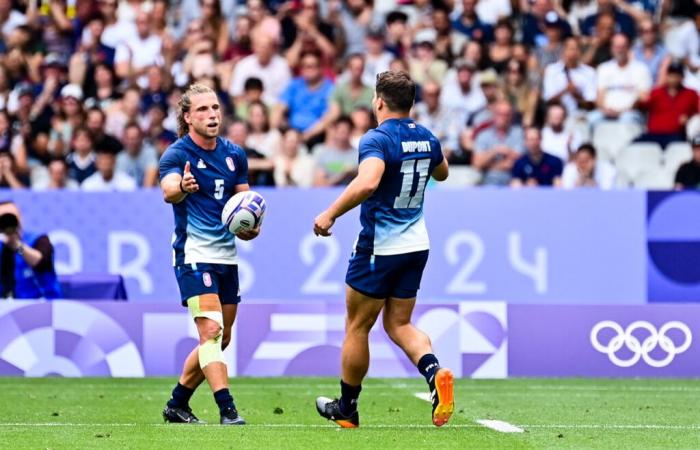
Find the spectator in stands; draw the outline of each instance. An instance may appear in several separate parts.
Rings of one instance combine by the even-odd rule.
[[[317,138],[324,130],[319,124],[328,107],[328,101],[333,89],[333,83],[324,77],[321,70],[320,59],[318,54],[311,52],[304,54],[301,58],[301,76],[294,79],[282,94],[280,98],[280,102],[273,113],[271,122],[275,128],[279,128],[283,121],[284,114],[288,112],[288,122],[291,127],[302,131],[304,138],[307,142],[313,138]]]
[[[146,138],[150,145],[155,148],[159,159],[169,145],[176,141],[177,137],[176,133],[164,127],[164,121],[168,110],[163,105],[157,104],[152,105],[147,114],[148,122],[148,126],[146,134]]]
[[[278,102],[280,96],[288,86],[291,79],[290,69],[285,59],[277,54],[277,43],[261,30],[254,30],[251,37],[253,50],[253,54],[243,58],[236,66],[229,93],[238,100],[243,95],[245,81],[253,76],[260,79],[265,88],[262,99],[267,105],[272,106]]]
[[[94,68],[94,79],[86,83],[87,87],[84,89],[86,100],[84,105],[88,108],[97,107],[103,110],[110,108],[122,95],[116,91],[117,79],[113,67],[105,63],[98,63]]]
[[[128,175],[136,181],[137,186],[142,187],[154,187],[158,180],[158,155],[156,149],[144,141],[144,135],[142,130],[138,124],[134,122],[130,122],[125,127],[123,139],[124,149],[116,156],[116,166],[115,170]]]
[[[394,56],[384,48],[384,32],[380,27],[370,28],[365,39],[366,54],[365,52],[365,68],[363,76],[363,82],[367,85],[373,86],[376,81],[376,76],[389,69],[389,65]]]
[[[61,298],[62,294],[55,271],[53,257],[53,247],[47,235],[42,233],[31,232],[23,228],[19,208],[13,203],[8,201],[0,203],[0,256],[0,294],[1,298],[36,299],[42,298],[49,299]]]
[[[400,11],[391,11],[386,17],[386,35],[384,39],[384,47],[397,58],[402,58],[406,57],[411,46],[411,31],[408,25],[408,16],[404,13]]]
[[[534,48],[534,56],[537,62],[538,67],[542,70],[548,65],[554,63],[559,60],[562,52],[564,35],[569,26],[567,22],[558,16],[556,12],[550,11],[545,16],[545,32],[546,42]]]
[[[239,120],[233,120],[227,127],[227,138],[233,143],[241,147],[246,154],[248,162],[248,179],[250,184],[254,186],[262,185],[263,186],[274,186],[273,169],[274,169],[272,160],[267,158],[253,148],[249,147],[246,143],[249,138],[249,127],[247,123]]]
[[[77,181],[68,177],[68,166],[65,159],[61,157],[54,157],[49,163],[47,168],[48,172],[48,175],[45,182],[36,185],[32,185],[32,189],[43,190],[58,190],[62,189],[75,190],[79,189],[80,186]]]
[[[10,153],[0,153],[0,188],[22,189],[29,186],[29,178],[18,172],[14,156]]]
[[[558,186],[561,181],[561,176],[563,168],[563,164],[561,159],[542,150],[540,129],[534,127],[530,127],[525,130],[524,136],[525,140],[525,145],[527,152],[518,159],[513,166],[512,175],[512,179],[510,183],[511,187],[534,186]]]
[[[540,90],[538,86],[529,82],[527,75],[527,68],[523,62],[513,59],[508,64],[505,76],[505,93],[507,98],[513,107],[519,114],[521,118],[521,123],[525,126],[533,125],[539,100],[539,96]]]
[[[491,26],[481,21],[476,12],[476,7],[478,0],[462,0],[462,12],[460,16],[451,23],[454,30],[462,33],[468,37],[472,41],[477,41],[487,43],[493,41],[493,30]]]
[[[432,15],[433,26],[437,33],[436,46],[436,51],[437,57],[447,61],[450,65],[456,59],[465,45],[468,41],[465,35],[453,29],[449,17],[449,12],[444,6],[435,8]]]
[[[502,100],[495,103],[493,109],[493,125],[478,134],[474,143],[474,152],[472,164],[475,168],[484,172],[483,184],[504,186],[509,184],[514,163],[524,151],[523,142],[523,131],[521,127],[513,123],[513,114],[512,107],[509,102]]]
[[[479,80],[475,80],[474,75],[476,71],[476,67],[474,63],[470,61],[462,59],[458,59],[455,63],[455,68],[446,78],[445,82],[442,87],[440,98],[440,105],[454,115],[457,121],[462,124],[466,124],[474,114],[486,105],[486,99],[482,90],[477,84]]]
[[[551,0],[533,0],[531,3],[530,11],[523,15],[522,22],[522,42],[526,45],[533,47],[541,47],[546,46],[553,30],[547,31],[548,23],[557,23],[561,30],[560,40],[571,35],[571,28],[567,22],[560,18],[558,14],[555,10]]]
[[[541,146],[544,151],[557,157],[566,162],[570,160],[572,155],[581,143],[581,138],[574,132],[566,127],[567,111],[560,103],[551,103],[547,108],[545,125],[542,130],[542,141]]]
[[[264,85],[260,79],[256,77],[252,77],[245,80],[244,86],[243,95],[236,100],[235,105],[235,116],[242,120],[249,120],[249,106],[256,102],[262,102],[263,100]]]
[[[640,99],[638,103],[638,108],[648,112],[647,132],[642,135],[638,140],[655,142],[664,147],[673,142],[685,140],[685,125],[692,116],[698,113],[699,97],[695,90],[685,88],[682,84],[684,69],[683,63],[673,62],[668,67],[664,85],[654,88],[649,95]]]
[[[140,111],[146,112],[154,104],[160,104],[167,107],[167,93],[170,87],[170,78],[162,67],[154,65],[148,68],[146,73],[147,79],[147,85],[140,93],[141,96],[139,106]]]
[[[582,144],[575,153],[574,160],[565,166],[562,177],[561,186],[566,189],[570,189],[586,187],[596,187],[600,189],[607,190],[614,188],[616,179],[616,170],[612,165],[602,160],[597,160],[595,148],[590,144]]]
[[[82,89],[77,84],[67,84],[61,89],[58,101],[58,109],[55,113],[52,119],[52,129],[50,135],[50,147],[54,155],[65,155],[70,145],[73,132],[75,128],[84,124],[85,120],[85,116],[82,105],[83,95]]]
[[[322,58],[322,62],[329,61],[335,57],[336,51],[334,44],[337,38],[337,31],[332,23],[326,22],[319,13],[319,5],[317,0],[301,0],[292,3],[281,21],[282,33],[282,47],[285,51],[287,60],[290,67],[297,67],[303,58],[303,54],[310,51],[318,53]]]
[[[347,58],[345,73],[341,76],[347,79],[344,81],[337,81],[331,97],[329,107],[323,121],[323,127],[330,125],[342,115],[350,115],[356,108],[361,107],[371,108],[374,91],[373,87],[363,83],[363,76],[365,69],[364,56],[360,54],[352,54]]]
[[[162,66],[164,63],[162,52],[163,43],[161,37],[153,33],[153,26],[151,13],[141,10],[136,17],[136,33],[133,35],[129,35],[125,42],[116,47],[115,62],[115,66],[116,74],[121,78],[137,84],[144,89],[147,85],[147,81],[146,73],[151,66],[155,65]]]
[[[266,105],[259,101],[250,104],[249,109],[249,131],[248,136],[245,142],[247,146],[255,150],[266,158],[270,158],[279,150],[281,142],[281,135],[279,130],[270,127],[269,113]]]
[[[608,0],[598,0],[598,9],[596,13],[588,17],[582,22],[581,33],[591,37],[600,15],[609,14],[614,18],[615,28],[627,36],[630,40],[636,38],[636,29],[634,19],[630,13],[631,13],[640,19],[644,17],[644,13],[635,9],[632,5],[624,1]]]
[[[96,148],[96,155],[95,164],[97,171],[82,182],[81,188],[86,191],[95,192],[100,191],[104,192],[113,191],[133,191],[138,187],[136,181],[130,176],[122,172],[116,170],[116,154],[106,148]]]
[[[416,122],[426,127],[437,137],[441,144],[443,153],[449,157],[455,152],[459,150],[458,145],[458,138],[459,130],[465,125],[457,120],[452,111],[444,107],[440,102],[441,89],[439,84],[433,81],[428,81],[423,87],[421,96],[423,100],[414,105],[413,111],[413,116]]]
[[[692,6],[692,16],[693,20],[687,22],[679,26],[673,35],[673,39],[669,44],[669,50],[674,58],[682,60],[688,69],[685,75],[684,84],[689,88],[700,90],[700,6],[695,2],[689,2]]]
[[[300,133],[294,129],[288,129],[283,136],[281,150],[275,157],[274,162],[274,178],[276,187],[296,187],[307,188],[312,186],[314,177],[314,159],[308,154],[308,150],[303,143]]]
[[[329,132],[325,143],[317,144],[313,149],[313,155],[315,162],[314,186],[335,186],[348,184],[353,179],[357,172],[358,162],[358,150],[351,145],[350,138],[352,123],[348,117],[344,116],[336,120]]]
[[[12,32],[19,26],[27,24],[27,19],[25,15],[19,11],[13,8],[13,2],[10,0],[0,0],[0,32],[2,35],[3,41],[7,40]]]
[[[200,0],[200,6],[202,13],[201,19],[206,28],[208,33],[214,38],[215,44],[215,52],[220,60],[228,48],[230,38],[229,29],[226,18],[223,15],[220,0]]]
[[[568,38],[564,44],[561,60],[546,67],[544,73],[542,98],[548,102],[561,102],[567,110],[570,117],[579,118],[583,113],[593,108],[597,93],[596,75],[595,70],[590,67],[580,63],[580,48],[576,38]]]
[[[414,82],[421,85],[429,79],[442,83],[448,69],[447,62],[437,58],[435,51],[435,41],[437,36],[435,30],[431,29],[424,29],[416,33],[414,41],[415,47],[408,59],[409,67],[409,73]]]
[[[695,136],[691,141],[692,151],[692,160],[681,165],[678,170],[675,177],[675,187],[677,190],[688,189],[700,189],[700,136]]]
[[[615,22],[614,15],[610,13],[607,13],[598,15],[594,36],[589,39],[584,39],[583,53],[581,57],[581,62],[586,65],[596,67],[612,58],[611,46],[612,38],[615,32]]]
[[[633,108],[638,99],[646,97],[652,86],[651,76],[647,67],[644,63],[630,59],[629,39],[622,32],[613,36],[612,45],[613,60],[604,63],[599,66],[597,72],[598,93],[597,98],[597,104],[598,110],[592,112],[589,116],[589,121],[594,125],[604,119],[625,122],[641,123],[641,117],[640,113]]]
[[[505,73],[507,68],[508,62],[512,59],[514,31],[513,27],[508,18],[502,18],[496,24],[494,30],[494,41],[488,45],[488,56],[493,68],[501,75]]]
[[[73,21],[67,15],[67,6],[65,0],[53,0],[48,3],[48,11],[40,11],[38,1],[32,1],[28,2],[27,11],[28,24],[33,28],[35,36],[41,36],[42,45],[47,53],[53,53],[67,61],[73,50],[73,34],[75,30]]]
[[[374,20],[373,13],[373,2],[369,0],[349,0],[345,2],[337,2],[338,8],[328,12],[332,22],[341,29],[343,33],[345,44],[345,55],[360,54],[365,51],[365,41],[368,31]]]
[[[661,73],[665,73],[665,67],[670,63],[670,59],[664,45],[659,41],[658,32],[658,26],[650,18],[646,18],[640,22],[639,27],[640,38],[633,48],[634,58],[647,66],[651,75],[654,85],[658,85],[663,81],[660,77]]]
[[[494,69],[486,69],[477,75],[480,87],[486,101],[486,104],[472,114],[467,121],[467,125],[478,132],[484,128],[491,125],[493,121],[493,108],[496,103],[504,98],[504,93],[500,85],[498,76]],[[517,111],[517,122],[520,122],[520,111]]]
[[[583,22],[587,17],[597,13],[597,0],[570,0],[566,2],[562,2],[564,7],[567,11],[566,15],[574,35],[581,35],[580,29]]]
[[[105,26],[104,17],[99,13],[90,18],[86,28],[90,33],[83,33],[75,53],[71,56],[69,64],[69,77],[72,83],[80,85],[84,90],[86,97],[94,97],[101,93],[98,98],[110,98],[109,94],[105,95],[104,89],[109,85],[111,94],[115,83],[113,66],[116,49],[105,45],[101,41]],[[104,80],[107,75],[112,76],[109,81]],[[105,75],[105,71],[110,72]]]
[[[67,155],[66,159],[68,167],[68,174],[71,179],[75,180],[78,184],[82,184],[85,180],[96,172],[94,145],[94,135],[86,128],[81,126],[74,129],[72,137],[72,145],[71,152]]]
[[[361,139],[368,130],[376,127],[376,122],[374,119],[371,109],[363,106],[358,106],[350,115],[353,127],[350,140],[353,147],[359,149],[359,143]]]
[[[105,125],[105,131],[118,139],[122,139],[126,124],[133,121],[140,122],[140,114],[141,94],[140,89],[136,86],[131,86],[125,90],[122,98],[111,106],[107,113]]]

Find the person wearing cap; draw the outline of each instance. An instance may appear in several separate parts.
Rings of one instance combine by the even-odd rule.
[[[597,110],[591,112],[588,116],[589,123],[594,126],[602,120],[617,121],[631,123],[640,123],[642,119],[639,111],[634,109],[636,101],[647,96],[652,86],[651,76],[646,65],[630,58],[630,47],[628,37],[622,33],[616,33],[612,40],[612,47],[613,59],[600,65],[597,70],[597,82],[598,86],[597,103]]]
[[[478,73],[476,77],[486,102],[482,107],[472,113],[467,119],[466,125],[475,131],[476,134],[493,123],[493,107],[498,101],[505,98],[505,94],[501,86],[498,75],[494,69],[490,68]]]
[[[543,68],[552,63],[556,62],[560,58],[563,47],[563,41],[565,30],[565,26],[568,26],[568,23],[562,19],[553,11],[549,11],[545,16],[545,32],[546,42],[534,49],[534,55],[539,67]]]
[[[685,140],[685,126],[688,120],[698,112],[699,97],[695,90],[689,89],[682,85],[684,69],[682,62],[675,61],[668,66],[664,84],[653,89],[647,97],[643,97],[636,105],[642,110],[648,112],[647,131],[637,140],[655,142],[664,147],[672,142]]]
[[[692,159],[679,167],[675,177],[675,186],[676,190],[691,189],[700,189],[700,135],[696,135],[691,139],[692,153]]]
[[[436,56],[435,45],[437,34],[435,30],[426,28],[417,32],[414,40],[415,46],[414,50],[409,58],[409,72],[411,77],[418,85],[422,85],[429,79],[433,80],[441,84],[448,69],[447,63]]]
[[[109,149],[97,147],[96,152],[96,156],[95,163],[97,170],[94,174],[90,176],[81,184],[81,188],[85,191],[94,192],[103,191],[101,192],[114,191],[134,191],[137,187],[137,183],[132,177],[120,171],[116,170],[116,154]]]
[[[486,99],[483,92],[478,84],[475,74],[477,69],[475,64],[468,60],[461,58],[455,61],[454,70],[448,73],[442,86],[442,91],[440,97],[440,102],[441,106],[447,109],[458,118],[459,122],[465,124],[478,111],[486,105]]]
[[[552,23],[551,12],[562,22],[558,25],[561,27],[561,35],[560,39],[566,38],[572,34],[570,25],[565,21],[560,19],[551,0],[532,0],[530,3],[530,11],[524,14],[522,20],[522,42],[526,45],[532,47],[540,47],[546,45],[548,40],[547,31],[547,16],[550,16],[549,22]]]

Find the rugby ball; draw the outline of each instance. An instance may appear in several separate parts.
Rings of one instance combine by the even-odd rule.
[[[223,209],[221,217],[221,221],[231,233],[236,234],[245,230],[253,229],[262,224],[265,215],[266,205],[264,198],[258,193],[254,191],[244,191],[236,194],[227,201]]]

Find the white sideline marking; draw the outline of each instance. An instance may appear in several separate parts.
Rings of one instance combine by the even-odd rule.
[[[430,393],[426,392],[416,392],[418,393],[414,393],[414,396],[419,399],[432,403],[432,399],[431,398]]]
[[[525,429],[518,427],[506,422],[498,420],[490,420],[482,419],[475,422],[493,430],[505,433],[523,433]]]

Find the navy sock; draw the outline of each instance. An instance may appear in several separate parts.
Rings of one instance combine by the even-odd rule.
[[[341,397],[339,402],[340,410],[344,415],[348,416],[355,412],[357,408],[357,403],[361,390],[361,385],[356,386],[352,386],[346,383],[341,379],[340,383],[341,387]]]
[[[434,354],[430,353],[421,357],[417,365],[417,367],[420,372],[425,378],[428,383],[431,383],[434,374],[436,370],[440,367],[438,360]]]
[[[214,397],[217,404],[221,413],[230,408],[235,409],[233,398],[227,388],[224,388],[214,393]]]
[[[184,408],[188,407],[189,401],[194,392],[194,389],[189,388],[179,383],[175,387],[172,392],[172,397],[167,403],[168,407],[173,408]]]

